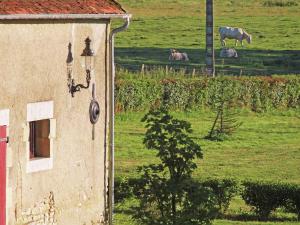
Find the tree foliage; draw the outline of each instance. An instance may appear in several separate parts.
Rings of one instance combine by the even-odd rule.
[[[156,156],[160,158],[163,166],[169,169],[171,179],[175,181],[190,175],[192,170],[196,168],[196,164],[193,160],[196,158],[201,158],[203,157],[201,149],[199,145],[192,140],[189,134],[192,133],[191,124],[185,121],[181,120],[175,119],[169,114],[167,110],[163,108],[159,110],[152,110],[141,120],[147,123],[146,127],[147,129],[145,136],[144,143],[148,149],[156,150],[157,154]]]
[[[149,150],[153,150],[157,152],[156,156],[160,159],[160,163],[146,166],[139,168],[139,172],[143,175],[134,188],[134,194],[139,200],[139,207],[135,208],[136,213],[135,218],[146,224],[180,225],[207,224],[216,216],[215,199],[210,189],[203,186],[191,178],[191,174],[197,166],[194,159],[203,157],[200,146],[189,136],[192,132],[190,123],[173,118],[166,109],[162,108],[158,110],[151,110],[142,120],[146,125],[147,130],[144,139],[144,143]]]
[[[231,201],[233,197],[237,195],[239,191],[238,183],[235,180],[231,179],[209,179],[202,182],[203,187],[207,187],[211,188],[216,198],[219,214],[225,214],[225,213],[228,209]]]

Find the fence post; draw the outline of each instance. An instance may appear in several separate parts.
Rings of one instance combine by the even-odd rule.
[[[141,69],[141,74],[144,75],[145,65],[143,63]]]

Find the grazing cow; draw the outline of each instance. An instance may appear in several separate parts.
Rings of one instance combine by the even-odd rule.
[[[224,27],[220,27],[219,29],[221,45],[224,46],[226,46],[225,38],[232,39],[236,39],[235,46],[237,46],[237,42],[240,41],[242,47],[243,45],[243,40],[246,39],[249,44],[250,44],[252,40],[252,36],[246,32],[246,31],[241,28]]]
[[[220,53],[220,57],[225,58],[237,58],[238,56],[237,51],[235,49],[231,48],[223,48]]]
[[[187,53],[181,53],[174,49],[171,49],[170,52],[169,60],[172,61],[189,61],[189,59]]]

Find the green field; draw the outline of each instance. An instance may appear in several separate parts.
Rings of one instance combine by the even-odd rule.
[[[255,113],[244,110],[240,112],[239,117],[243,124],[231,139],[223,142],[211,142],[203,139],[212,124],[213,113],[205,110],[188,112],[173,112],[175,117],[190,121],[194,130],[193,137],[201,146],[204,152],[204,159],[197,161],[198,167],[194,174],[195,178],[218,177],[227,177],[234,178],[240,181],[248,179],[286,182],[300,184],[300,111],[296,110],[281,112]],[[215,39],[217,74],[270,75],[300,74],[300,0],[215,0]],[[116,38],[116,62],[118,67],[136,71],[141,69],[142,63],[147,68],[163,67],[182,68],[189,74],[194,68],[199,75],[204,68],[205,44],[205,0],[118,0],[133,16],[132,22],[128,31],[118,34]],[[137,177],[136,168],[141,165],[156,162],[155,154],[144,147],[142,143],[145,130],[144,125],[140,121],[145,112],[129,112],[116,114],[116,177]],[[240,198],[234,198],[225,219],[214,220],[214,225],[283,225],[300,224],[300,222],[295,222],[295,215],[285,213],[280,210],[273,215],[269,222],[259,222],[250,210]],[[218,26],[230,26],[246,28],[247,32],[253,35],[253,44],[245,43],[245,47],[237,47],[239,59],[219,59],[220,46],[218,31]],[[130,206],[136,204],[134,198],[116,205],[115,225],[140,225],[131,218]],[[169,52],[171,48],[188,53],[190,62],[168,62]],[[227,45],[234,48],[234,40],[228,40]],[[117,26],[123,22],[119,21],[112,25]],[[275,6],[284,3],[284,7]]]
[[[296,6],[284,7],[276,7],[264,6],[264,0],[215,0],[215,36],[217,73],[226,73],[238,74],[242,72],[244,74],[260,74],[260,75],[300,73],[300,29],[299,25],[300,17],[300,2],[296,0]],[[140,70],[142,64],[153,66],[165,66],[185,68],[189,71],[195,68],[199,72],[204,65],[205,45],[205,1],[187,0],[166,0],[162,1],[154,0],[121,0],[126,9],[133,14],[132,22],[128,31],[118,35],[116,41],[117,50],[116,53],[116,61],[119,66],[134,70]],[[218,31],[218,26],[232,26],[245,28],[247,32],[253,35],[253,43],[249,45],[246,43],[244,48],[238,46],[237,49],[239,55],[239,59],[227,59],[223,60],[219,58],[220,45]],[[190,58],[190,62],[172,63],[168,61],[169,52],[170,48],[174,48],[183,52],[187,52]],[[229,47],[234,47],[234,41],[230,39],[227,43]],[[290,2],[293,0],[280,0],[284,2]],[[275,2],[278,0],[271,0]]]
[[[180,112],[175,113],[176,118],[187,120],[191,123],[194,130],[193,137],[202,147],[204,151],[204,159],[198,162],[199,166],[195,173],[195,177],[219,177],[228,176],[239,179],[257,179],[283,181],[296,183],[300,184],[300,112],[294,111],[283,113],[273,113],[257,114],[250,112],[242,112],[240,118],[243,123],[239,130],[230,140],[222,142],[213,142],[202,139],[208,132],[212,124],[213,116],[212,112],[192,112],[188,113]],[[146,150],[142,142],[145,133],[144,124],[140,121],[144,113],[122,113],[116,116],[116,172],[118,176],[134,176],[135,168],[142,164],[155,162],[155,152]]]
[[[229,140],[222,142],[213,142],[203,139],[212,124],[213,114],[207,111],[194,111],[192,112],[180,112],[172,113],[178,118],[187,120],[191,123],[194,130],[193,137],[202,147],[204,154],[204,159],[197,161],[198,167],[194,174],[195,178],[216,177],[220,178],[229,177],[241,180],[253,179],[251,180],[277,181],[300,184],[300,111],[274,112],[260,114],[244,111],[240,113],[239,119],[243,124],[235,135]],[[146,149],[142,143],[145,130],[144,125],[140,121],[144,113],[122,113],[117,115],[116,120],[116,177],[136,177],[136,167],[145,164],[156,162],[155,153]],[[128,206],[135,203],[133,201],[128,201],[117,206],[116,224],[120,224],[128,225],[137,223],[131,222],[130,216],[123,212],[128,212]],[[251,214],[249,208],[245,206],[241,199],[235,199],[229,211],[230,216],[236,217],[241,214]],[[229,220],[217,220],[215,224],[241,224],[245,225],[264,224],[279,224],[281,223],[243,222],[244,223],[233,222]],[[292,216],[280,213],[274,217],[278,220],[291,220]],[[285,222],[284,224],[294,224],[291,222]],[[251,215],[249,219],[251,222]]]

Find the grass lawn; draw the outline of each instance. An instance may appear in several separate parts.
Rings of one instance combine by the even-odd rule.
[[[229,140],[222,142],[213,142],[203,139],[208,132],[212,124],[214,114],[210,112],[179,112],[175,113],[176,118],[187,120],[191,123],[194,130],[193,137],[202,147],[204,154],[204,159],[197,162],[199,167],[195,172],[195,177],[231,177],[243,180],[248,179],[261,179],[266,180],[291,182],[300,184],[300,112],[291,111],[284,113],[275,113],[257,114],[250,112],[242,112],[240,118],[243,124],[235,135]],[[118,176],[134,176],[134,169],[141,164],[156,162],[155,153],[146,149],[142,143],[145,131],[144,124],[140,121],[145,113],[122,113],[117,115],[116,120],[116,172]]]
[[[215,0],[215,41],[217,74],[236,74],[253,75],[300,74],[300,1],[293,0]],[[240,180],[250,179],[288,182],[300,184],[300,110],[284,112],[273,112],[260,114],[244,111],[240,112],[240,119],[243,123],[238,132],[229,140],[222,142],[211,142],[203,139],[212,124],[214,114],[205,111],[197,112],[174,112],[176,117],[190,121],[194,130],[193,137],[202,147],[205,159],[197,161],[199,167],[194,174],[195,178],[216,177],[230,177]],[[202,70],[205,60],[205,0],[118,0],[133,16],[132,22],[128,31],[118,34],[116,38],[116,63],[121,67],[136,71],[140,70],[142,64],[149,68],[160,66],[178,67],[185,68],[189,71],[196,69],[196,73]],[[145,130],[144,125],[140,121],[145,113],[121,113],[116,116],[116,177],[124,176],[133,177],[137,176],[136,167],[145,164],[156,162],[155,153],[145,149],[142,143]],[[293,221],[295,216],[280,212],[276,212],[271,222],[257,222],[248,208],[241,199],[237,198],[232,201],[227,219],[214,221],[214,225],[281,225],[300,224]],[[245,28],[253,37],[253,44],[245,43],[245,47],[236,47],[239,59],[223,59],[219,58],[220,45],[218,31],[218,26],[231,26]],[[135,204],[135,200],[129,200],[116,206],[115,225],[140,225],[131,219],[129,207]],[[169,52],[171,48],[188,53],[190,62],[168,62]],[[266,2],[274,3],[279,2],[293,2],[293,6],[287,7],[264,6]],[[229,40],[226,45],[233,47],[235,41]],[[112,25],[117,27],[123,21],[119,21]]]
[[[300,111],[274,112],[259,114],[246,111],[240,112],[239,120],[243,122],[237,133],[229,140],[222,142],[213,142],[203,139],[212,124],[212,120],[214,114],[208,111],[175,112],[174,117],[190,121],[194,130],[193,137],[202,147],[204,154],[204,160],[197,160],[198,168],[194,174],[195,178],[214,177],[230,177],[239,180],[244,180],[248,179],[257,180],[265,180],[286,182],[300,184]],[[142,143],[145,131],[144,126],[140,121],[144,114],[141,112],[137,113],[121,113],[116,116],[116,177],[122,176],[133,177],[137,176],[135,167],[145,164],[156,162],[155,152],[145,149]],[[253,222],[253,215],[241,199],[237,198],[232,201],[229,211],[229,216],[228,220],[216,220],[214,224],[231,224],[254,225],[258,224],[271,225],[276,225],[300,224],[300,223],[293,222],[294,216],[279,212],[274,215],[275,222]],[[117,206],[116,224],[121,225],[138,224],[131,219],[129,207],[135,203],[133,199]],[[237,217],[242,214],[246,218],[247,222],[243,222]]]
[[[267,7],[262,4],[266,1],[260,0],[245,0],[235,1],[215,0],[215,30],[216,62],[219,73],[240,73],[242,68],[243,74],[264,74],[262,75],[300,73],[300,30],[299,26],[300,16],[300,2],[296,1],[297,6],[283,7]],[[205,46],[205,1],[189,0],[166,0],[162,1],[154,0],[119,0],[133,16],[132,22],[128,31],[118,35],[116,39],[116,61],[119,66],[134,70],[139,70],[142,64],[161,66],[183,67],[190,71],[193,68],[199,70],[204,66]],[[247,42],[243,48],[238,45],[237,50],[239,55],[238,59],[224,59],[219,58],[220,45],[218,31],[218,26],[232,26],[245,28],[249,33],[253,35],[253,43],[248,46]],[[188,53],[190,60],[189,62],[174,63],[168,62],[169,51],[171,47]],[[234,41],[230,40],[226,43],[233,48]]]

